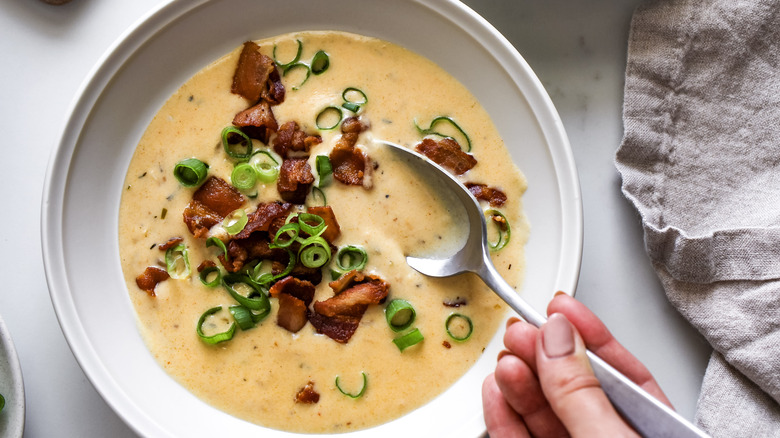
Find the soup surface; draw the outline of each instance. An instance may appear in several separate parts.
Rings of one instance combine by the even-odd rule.
[[[526,185],[486,112],[464,87],[435,64],[403,48],[384,41],[346,33],[326,31],[288,34],[257,42],[263,54],[283,63],[293,60],[300,40],[300,62],[309,63],[320,49],[329,55],[328,69],[305,80],[306,67],[291,68],[281,78],[286,94],[283,102],[271,108],[279,124],[295,120],[303,132],[321,136],[322,141],[308,152],[311,169],[316,169],[316,155],[328,155],[343,135],[339,129],[320,129],[329,115],[322,115],[319,128],[316,119],[326,106],[340,108],[345,118],[354,114],[342,104],[363,101],[356,113],[366,130],[360,133],[357,145],[374,163],[367,187],[333,181],[321,188],[342,230],[334,246],[356,245],[365,249],[368,259],[364,272],[382,278],[390,287],[385,302],[367,307],[353,336],[345,344],[319,333],[310,322],[294,333],[277,325],[278,299],[270,298],[271,313],[249,330],[236,329],[232,340],[209,345],[196,334],[199,319],[207,309],[223,306],[203,327],[221,331],[233,321],[226,310],[237,303],[223,286],[206,287],[195,268],[208,259],[223,270],[216,247],[206,247],[206,236],[194,237],[181,217],[196,189],[182,186],[172,173],[180,160],[194,157],[208,164],[208,174],[229,182],[237,161],[226,154],[221,141],[221,130],[231,124],[235,115],[253,103],[230,91],[241,47],[195,74],[162,107],[145,132],[130,163],[120,207],[119,241],[123,270],[143,338],[159,364],[184,387],[208,403],[235,416],[266,427],[298,432],[329,433],[362,429],[393,420],[426,403],[457,381],[476,361],[506,316],[505,305],[474,276],[469,274],[447,279],[427,278],[407,267],[404,256],[453,252],[460,245],[461,229],[440,195],[382,147],[372,144],[372,138],[384,139],[413,148],[427,135],[423,131],[439,116],[449,116],[468,136],[468,140],[448,122],[436,122],[434,131],[450,135],[465,148],[468,142],[477,164],[459,177],[462,181],[486,184],[507,193],[507,201],[498,208],[511,225],[511,241],[492,256],[501,275],[516,288],[522,281],[527,228],[520,199]],[[158,282],[152,294],[140,289],[135,279],[149,266],[165,266],[165,252],[158,247],[175,236],[183,239],[192,273]],[[394,299],[404,299],[413,305],[417,317],[407,331],[394,332],[386,322],[385,306]],[[276,181],[245,189],[243,209],[250,214],[259,203],[279,201]],[[446,332],[445,321],[453,312],[470,317],[474,331],[466,341],[456,341]],[[330,263],[323,267],[324,279],[316,288],[315,301],[332,297]],[[425,340],[401,351],[393,341],[415,327]],[[302,403],[295,397],[308,384],[319,396],[317,403]],[[355,395],[363,386],[363,374],[367,383],[360,398],[345,396],[335,384],[337,375],[342,391]],[[209,233],[226,241],[231,239],[218,224]],[[349,88],[359,89],[367,98],[342,94]],[[254,150],[273,149],[254,139]],[[322,202],[308,195],[306,204]]]

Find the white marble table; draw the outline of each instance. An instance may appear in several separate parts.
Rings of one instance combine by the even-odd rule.
[[[130,437],[135,435],[99,396],[77,364],[61,332],[48,295],[40,250],[40,202],[46,165],[79,84],[111,43],[161,0],[75,0],[64,6],[49,6],[37,0],[0,0],[0,125],[2,154],[15,158],[0,170],[0,236],[3,289],[0,293],[0,311],[14,339],[24,373],[27,402],[26,437]],[[579,171],[583,194],[585,223],[583,264],[577,297],[599,314],[622,342],[648,365],[680,412],[691,419],[710,348],[670,306],[644,252],[639,218],[620,192],[620,181],[612,161],[622,135],[621,111],[626,45],[631,14],[639,0],[596,0],[585,2],[569,0],[468,0],[469,4],[500,30],[526,58],[549,92],[568,132]]]

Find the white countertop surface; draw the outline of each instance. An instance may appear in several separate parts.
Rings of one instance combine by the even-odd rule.
[[[15,157],[0,170],[0,195],[3,205],[0,221],[0,263],[4,286],[0,296],[0,312],[15,342],[23,372],[27,400],[25,437],[130,437],[135,436],[92,387],[73,356],[60,329],[48,295],[41,254],[40,208],[45,169],[80,84],[105,51],[127,28],[158,5],[162,0],[75,0],[64,6],[50,6],[38,0],[0,0],[0,124],[3,156]],[[577,297],[595,311],[616,336],[650,368],[682,416],[691,419],[711,348],[670,305],[644,251],[642,231],[638,215],[620,193],[620,180],[612,161],[622,136],[621,112],[627,37],[631,15],[639,0],[596,0],[585,2],[569,0],[467,0],[468,4],[500,30],[527,60],[545,86],[559,112],[569,136],[580,175],[585,220],[583,261]]]

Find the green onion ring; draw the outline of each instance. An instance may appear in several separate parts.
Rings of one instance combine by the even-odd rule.
[[[269,151],[263,150],[259,150],[255,152],[249,162],[249,164],[253,165],[259,180],[264,183],[269,183],[275,181],[279,174],[280,170],[279,160],[278,162]],[[258,159],[254,157],[259,156]]]
[[[273,280],[277,280],[281,278],[285,277],[291,273],[295,265],[297,260],[295,254],[288,248],[284,248],[288,254],[288,263],[286,268],[280,273],[273,277]]]
[[[233,186],[240,190],[249,190],[255,186],[258,178],[258,174],[255,167],[247,163],[239,163],[234,168],[231,174],[231,182]]]
[[[222,130],[221,135],[222,144],[226,154],[233,158],[243,160],[251,157],[253,145],[252,140],[241,130],[233,126],[227,126]],[[239,145],[243,143],[246,150],[244,153],[234,151],[231,145]],[[241,137],[242,141],[238,143],[231,143],[231,136],[237,136]]]
[[[448,335],[453,339],[460,342],[464,341],[470,338],[470,337],[473,332],[473,323],[471,319],[467,316],[462,314],[456,313],[451,313],[447,318],[445,322],[445,328]],[[461,337],[455,336],[450,330],[450,326],[453,320],[454,319],[461,319],[465,320],[468,324],[469,329],[465,336]]]
[[[165,255],[166,269],[171,278],[178,279],[186,279],[190,274],[190,263],[188,257],[188,251],[186,246],[184,243],[180,243],[172,247],[167,250]]]
[[[424,340],[422,333],[420,332],[418,328],[413,329],[413,330],[406,334],[394,339],[393,342],[399,349],[400,351],[404,351],[405,349],[410,347]]]
[[[316,75],[319,75],[325,72],[329,67],[329,57],[327,53],[320,49],[313,57],[311,63],[311,72]]]
[[[353,87],[347,87],[342,93],[342,97],[345,103],[341,105],[344,108],[354,113],[358,113],[362,105],[366,104],[368,102],[367,95],[361,90],[357,88]],[[359,100],[350,100],[349,95],[351,93],[356,93],[363,97]]]
[[[327,206],[327,199],[325,194],[323,190],[316,186],[312,188],[310,195],[312,199],[312,203],[315,205]]]
[[[471,140],[464,130],[454,121],[454,119],[448,116],[438,116],[431,121],[429,128],[425,129],[421,128],[415,119],[414,124],[418,131],[423,135],[434,135],[446,138],[454,138],[448,135],[435,131],[435,125],[440,122],[444,122],[455,128],[465,139],[467,143],[466,152],[470,152],[472,148]]]
[[[221,279],[222,275],[219,267],[215,266],[209,266],[201,271],[199,275],[200,280],[202,284],[210,288],[213,288],[221,284]],[[211,281],[208,280],[209,275],[215,272],[217,274],[215,278]]]
[[[408,301],[401,299],[393,299],[386,307],[385,312],[386,320],[389,326],[393,331],[398,332],[405,330],[411,326],[415,320],[416,314],[414,307]]]
[[[329,262],[331,258],[331,253],[330,244],[325,239],[320,236],[314,236],[307,239],[301,243],[301,247],[298,253],[298,258],[304,266],[311,268],[317,268],[322,266]]]
[[[208,336],[203,333],[202,326],[208,316],[218,312],[222,309],[222,306],[217,306],[206,311],[201,315],[198,321],[196,331],[201,340],[211,345],[230,340],[233,336],[236,330],[236,322],[232,323],[227,331]]]
[[[299,234],[300,230],[300,225],[297,223],[287,223],[280,228],[275,235],[273,241],[269,246],[271,248],[285,248],[290,246],[297,238]],[[281,237],[286,234],[289,238],[288,240],[282,240]]]
[[[256,326],[252,313],[247,307],[240,305],[229,306],[229,311],[233,317],[238,326],[241,330],[248,330]]]
[[[206,242],[206,247],[216,246],[221,249],[226,262],[229,262],[229,255],[226,246],[223,241],[216,237],[209,237]]]
[[[339,383],[339,376],[336,376],[335,381],[335,385],[338,390],[344,395],[349,397],[353,399],[356,399],[360,397],[364,394],[367,387],[367,376],[365,372],[361,372],[363,380],[362,386],[360,390],[357,394],[352,394],[347,392],[342,389]]]
[[[245,210],[240,208],[227,215],[224,219],[222,223],[223,228],[231,235],[235,235],[239,233],[244,229],[248,222],[248,218],[247,214]]]
[[[311,70],[309,66],[300,62],[294,64],[287,67],[283,70],[283,76],[286,76],[290,72],[296,69],[304,68],[306,71],[305,75],[302,81],[297,85],[292,87],[292,89],[297,91],[301,87],[306,83],[310,76]]]
[[[498,230],[498,240],[494,243],[488,241],[491,251],[498,251],[504,248],[510,240],[511,236],[511,229],[509,221],[504,214],[499,211],[494,209],[489,209],[484,214],[490,218],[497,216],[502,219],[505,226],[505,230],[498,222],[491,220],[496,226]]]
[[[333,106],[329,106],[320,111],[316,117],[315,121],[316,125],[319,130],[331,130],[338,127],[343,117],[343,113],[341,109],[337,107]],[[338,119],[335,123],[331,125],[323,126],[325,120],[329,115],[329,113],[334,113],[338,115]]]
[[[332,178],[331,177],[333,170],[331,162],[327,155],[317,155],[315,159],[315,165],[317,173],[319,177],[317,187],[321,188],[329,184]]]
[[[250,270],[249,275],[252,280],[256,283],[261,285],[265,285],[273,281],[274,277],[272,273],[268,272],[262,272],[262,264],[268,260],[262,260],[255,265],[253,269]]]
[[[5,399],[1,393],[0,395],[0,413],[3,409],[5,404]]]
[[[349,245],[339,248],[335,258],[336,266],[344,273],[353,270],[357,270],[359,271],[364,269],[368,260],[368,255],[364,248],[352,245]],[[348,264],[343,263],[346,257]]]
[[[287,63],[282,63],[277,59],[276,55],[277,45],[274,45],[272,55],[275,62],[279,68],[283,69],[283,70],[299,61],[302,53],[302,43],[300,40],[296,40],[298,45],[296,54],[293,60]]]
[[[311,236],[319,236],[324,232],[327,227],[324,218],[318,215],[310,213],[300,213],[298,216],[298,223],[301,231],[305,232]],[[310,222],[315,222],[317,225],[311,225]]]
[[[180,161],[175,165],[173,172],[174,175],[181,185],[185,187],[193,187],[201,185],[205,180],[207,176],[209,166],[203,162],[195,158],[188,158]]]
[[[248,276],[240,274],[228,274],[222,277],[222,284],[228,291],[233,298],[240,304],[250,309],[263,312],[270,309],[270,302],[268,298]],[[252,289],[248,296],[241,295],[238,291],[235,290],[235,285],[243,283]]]

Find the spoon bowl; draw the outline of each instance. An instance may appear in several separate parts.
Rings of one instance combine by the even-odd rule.
[[[463,208],[464,225],[467,236],[464,246],[453,254],[442,258],[424,258],[407,256],[406,260],[410,267],[425,275],[433,277],[447,277],[467,272],[475,273],[516,312],[526,321],[538,327],[547,319],[530,306],[499,274],[492,263],[487,237],[485,215],[479,203],[466,187],[452,174],[423,155],[402,146],[386,141],[376,140],[373,142],[387,147],[416,170],[421,178],[441,192],[441,196]],[[708,436],[664,404],[660,402],[588,349],[587,354],[594,372],[605,392],[614,406],[641,435],[647,437],[672,437],[676,438],[703,437]]]

